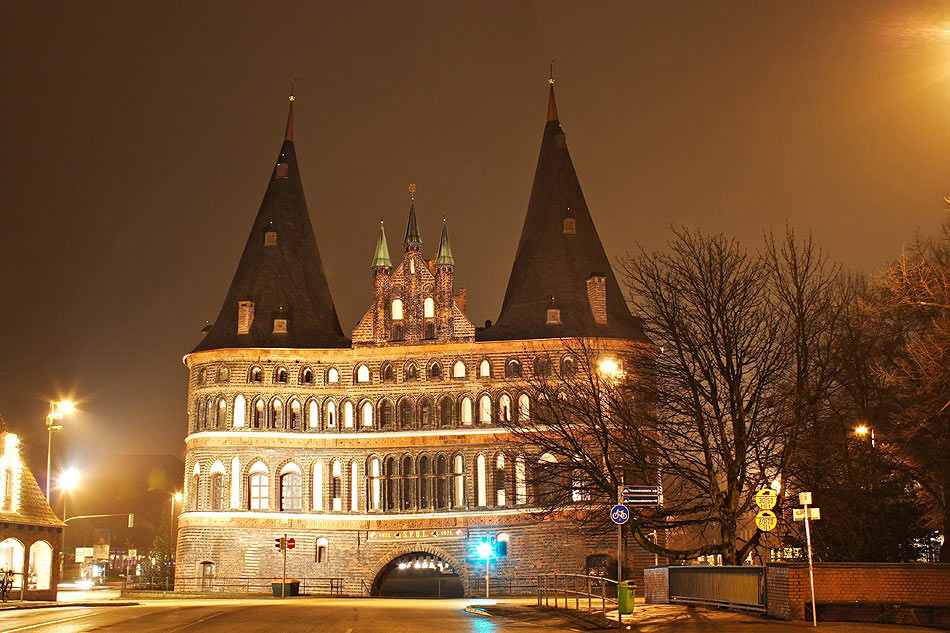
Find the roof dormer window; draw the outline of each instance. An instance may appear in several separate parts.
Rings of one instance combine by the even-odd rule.
[[[574,218],[570,217],[565,217],[563,220],[563,234],[568,235],[572,235],[576,234],[576,223]]]
[[[266,247],[277,246],[277,233],[274,231],[267,231],[264,235],[264,246]]]
[[[561,317],[559,309],[552,308],[547,310],[546,323],[549,324],[561,324]]]
[[[274,318],[273,333],[276,334],[286,334],[288,331],[288,320],[285,318]]]
[[[276,175],[275,173],[277,179],[284,179],[288,178],[288,164],[283,162],[277,164],[276,169]]]

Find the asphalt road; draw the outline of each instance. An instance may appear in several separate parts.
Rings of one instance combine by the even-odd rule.
[[[282,602],[270,599],[224,600],[165,600],[147,601],[138,606],[112,607],[72,607],[0,611],[0,633],[63,633],[98,632],[173,633],[181,631],[192,633],[318,632],[323,633],[491,633],[559,632],[573,629],[557,627],[540,629],[537,625],[469,614],[462,610],[473,600],[349,599],[295,599]]]

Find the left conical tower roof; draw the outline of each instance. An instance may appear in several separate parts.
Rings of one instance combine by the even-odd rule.
[[[227,348],[336,348],[349,346],[349,341],[343,334],[326,278],[304,194],[293,141],[293,95],[284,140],[270,177],[266,191],[226,297],[216,320],[194,351]],[[247,333],[239,333],[239,305],[252,302],[253,318],[248,326],[245,311],[243,323]]]

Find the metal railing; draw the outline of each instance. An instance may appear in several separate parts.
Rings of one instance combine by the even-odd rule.
[[[191,593],[243,593],[250,594],[261,593],[270,594],[272,590],[271,584],[282,582],[282,577],[237,577],[215,576],[197,576],[186,578],[177,578],[172,588],[177,591]],[[288,578],[288,582],[299,582],[299,594],[304,595],[343,595],[344,581],[343,577],[304,577],[302,578]],[[140,580],[133,578],[128,581],[127,589],[132,591],[169,590],[168,586],[162,587],[144,579]]]
[[[538,584],[538,576],[490,576],[490,596],[529,596],[537,592]],[[484,575],[474,575],[469,577],[470,592],[476,597],[484,595],[486,582]]]
[[[766,612],[766,568],[754,566],[690,566],[688,567],[669,567],[669,598],[671,603],[682,603],[697,604],[722,608],[760,612]]]
[[[607,612],[617,608],[617,581],[599,576],[551,573],[537,576],[537,606],[551,606],[564,609],[585,610],[589,614],[594,613],[598,605],[602,617],[606,619]]]

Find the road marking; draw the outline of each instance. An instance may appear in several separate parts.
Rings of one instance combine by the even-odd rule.
[[[11,629],[5,629],[2,633],[12,633],[29,630],[35,628],[57,624],[81,618],[88,617],[89,618],[92,614],[85,614],[49,621]]]

